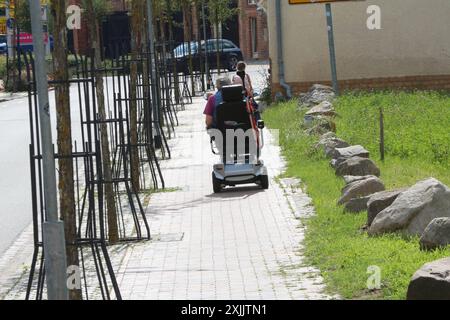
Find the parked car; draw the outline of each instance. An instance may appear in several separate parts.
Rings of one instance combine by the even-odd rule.
[[[237,67],[237,63],[243,59],[243,57],[241,49],[228,39],[210,39],[206,41],[202,41],[200,51],[198,42],[185,43],[180,45],[174,49],[174,57],[176,61],[178,71],[180,72],[189,73],[189,55],[192,54],[193,66],[193,70],[199,72],[201,69],[200,61],[204,66],[205,62],[205,53],[207,57],[210,70],[213,69],[218,69],[217,62],[217,44],[219,44],[220,66],[222,69],[226,69],[230,71],[235,71]]]

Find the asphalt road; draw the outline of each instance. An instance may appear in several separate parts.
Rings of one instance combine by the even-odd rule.
[[[20,234],[32,221],[31,194],[31,184],[29,158],[30,133],[29,124],[28,101],[27,97],[9,101],[0,103],[0,255],[9,247]],[[72,108],[73,138],[80,140],[79,123],[79,110]],[[56,137],[56,125],[54,99],[54,92],[50,91],[49,97],[50,101],[52,120],[53,138]],[[71,89],[71,105],[78,106],[78,92],[74,86]]]
[[[29,157],[28,146],[30,142],[27,99],[19,99],[6,102],[0,103],[0,254],[8,247],[19,234],[31,221],[31,191],[29,167]]]

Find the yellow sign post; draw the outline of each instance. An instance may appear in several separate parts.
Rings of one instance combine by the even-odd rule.
[[[7,20],[6,16],[0,16],[0,34],[6,34],[7,32],[7,27],[6,22],[7,24]]]

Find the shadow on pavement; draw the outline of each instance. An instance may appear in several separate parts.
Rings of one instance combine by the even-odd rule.
[[[224,188],[222,192],[217,194],[213,193],[209,195],[205,196],[209,198],[222,199],[228,199],[237,198],[248,197],[261,193],[266,192],[259,186],[245,186],[241,187],[230,187],[225,189]]]

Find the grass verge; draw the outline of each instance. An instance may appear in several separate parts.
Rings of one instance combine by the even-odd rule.
[[[410,279],[416,270],[426,263],[449,255],[450,250],[446,249],[430,252],[419,251],[418,239],[405,239],[397,235],[388,235],[380,237],[369,237],[362,229],[366,222],[367,214],[343,214],[343,208],[336,205],[344,183],[342,179],[336,177],[326,158],[313,147],[319,138],[306,136],[300,126],[304,113],[298,111],[296,101],[274,105],[265,112],[264,117],[269,128],[280,129],[280,143],[288,165],[285,175],[300,177],[313,201],[318,215],[306,221],[308,227],[305,242],[305,254],[309,262],[320,269],[329,289],[347,299],[404,299]],[[378,93],[349,93],[342,96],[335,105],[340,116],[337,120],[338,135],[352,144],[361,144],[371,151],[372,157],[380,166],[383,179],[388,189],[409,186],[422,179],[433,176],[450,186],[450,166],[448,159],[448,153],[450,149],[450,98],[444,94],[429,92],[401,93],[382,92]],[[378,145],[379,106],[383,106],[386,118],[386,146],[387,156],[384,164],[377,160],[379,156]],[[368,269],[371,265],[381,267],[382,287],[380,291],[367,291]]]

